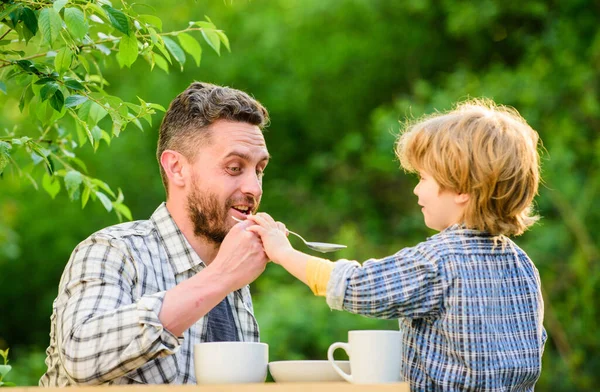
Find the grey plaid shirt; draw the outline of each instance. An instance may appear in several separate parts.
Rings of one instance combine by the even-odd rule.
[[[163,327],[158,317],[166,291],[200,272],[205,266],[176,225],[163,202],[149,220],[124,223],[101,230],[80,243],[73,252],[60,281],[58,295],[54,302],[51,322],[50,345],[47,350],[47,371],[40,380],[40,386],[58,387],[76,384],[112,384],[158,383],[195,384],[193,357],[194,344],[205,341],[207,333],[207,317],[203,317],[187,330],[182,338],[176,337]],[[254,316],[249,286],[228,294],[239,341],[259,341],[258,325]]]
[[[330,307],[372,317],[388,319],[398,318],[403,337],[401,350],[403,360],[402,373],[405,380],[410,381],[412,391],[532,391],[541,371],[541,359],[547,335],[543,327],[543,302],[538,271],[527,255],[507,237],[493,237],[485,232],[465,229],[455,224],[414,247],[403,249],[391,256],[378,260],[369,260],[361,265],[354,261],[339,261],[333,270],[327,288],[327,301]]]

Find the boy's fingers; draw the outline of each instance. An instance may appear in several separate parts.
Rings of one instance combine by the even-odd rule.
[[[249,219],[263,227],[268,227],[272,226],[274,222],[272,218],[267,214],[263,213],[258,213],[258,214],[250,216],[247,218]]]
[[[262,227],[257,225],[253,225],[248,227],[247,226],[246,231],[248,231],[254,233],[260,236],[261,236],[265,233],[265,229]]]

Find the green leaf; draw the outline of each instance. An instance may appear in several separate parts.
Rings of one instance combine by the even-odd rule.
[[[43,148],[38,144],[32,141],[31,141],[26,144],[33,151],[32,156],[33,161],[34,159],[34,165],[42,161],[46,164],[47,169],[49,173],[54,173],[54,166],[52,161],[47,157],[51,154],[50,150]]]
[[[74,79],[70,79],[65,81],[65,84],[69,89],[79,91],[85,90],[85,87],[78,81]]]
[[[110,212],[111,211],[113,207],[111,202],[109,198],[103,193],[97,190],[96,195],[103,205],[108,212]]]
[[[19,109],[22,114],[23,111],[26,103],[29,103],[34,95],[32,88],[31,83],[26,86],[21,95],[19,102]]]
[[[90,72],[90,68],[89,63],[85,57],[84,55],[78,55],[77,58],[79,62],[87,73],[89,74]]]
[[[44,101],[48,99],[57,91],[59,87],[58,83],[54,81],[49,81],[51,82],[46,82],[40,91],[40,95],[41,101]]]
[[[198,21],[194,22],[190,22],[190,25],[195,25],[200,27],[204,29],[212,29],[212,30],[216,29],[216,27],[212,22],[202,21]]]
[[[218,36],[223,44],[229,52],[231,52],[228,38],[223,31],[215,30],[217,31],[215,31]]]
[[[149,107],[150,107],[157,110],[164,112],[166,112],[166,110],[162,105],[154,103],[148,103]]]
[[[9,365],[0,365],[0,378],[3,377],[10,372],[12,367]]]
[[[9,151],[12,147],[9,143],[2,141],[0,141],[0,173],[1,175],[9,162],[9,155],[10,157]]]
[[[101,138],[102,134],[102,129],[97,126],[95,126],[91,129],[91,133],[94,140],[94,149],[96,150],[99,146],[99,142]]]
[[[148,114],[141,117],[148,123],[151,128],[152,126],[152,119],[151,115]]]
[[[90,180],[92,181],[91,182],[102,189],[114,198],[115,196],[115,194],[109,186],[104,182],[99,179],[95,178]]]
[[[115,203],[114,206],[115,210],[122,215],[127,219],[131,221],[132,219],[132,215],[130,209],[125,205],[121,203]]]
[[[24,145],[31,141],[32,140],[30,137],[24,136],[23,137],[17,138],[12,139],[11,142],[14,145]]]
[[[106,12],[112,25],[118,30],[124,34],[129,35],[130,28],[129,27],[129,21],[127,16],[121,11],[111,7],[111,6],[105,4],[101,6]]]
[[[214,29],[202,29],[202,34],[206,42],[214,49],[216,53],[220,56],[220,44],[221,42],[218,35]]]
[[[84,172],[87,172],[87,167],[84,162],[80,159],[74,156],[71,159],[71,161],[84,170]]]
[[[80,108],[78,112],[81,119],[85,121],[90,127],[94,126],[107,115],[107,111],[101,106],[95,102],[87,100]]]
[[[23,7],[21,14],[21,20],[22,20],[29,31],[34,35],[37,33],[38,29],[38,21],[34,11],[27,7]]]
[[[70,170],[64,177],[65,186],[71,200],[78,200],[80,193],[80,186],[83,181],[82,174],[78,171],[74,170]]]
[[[100,139],[105,141],[108,146],[110,146],[111,141],[111,137],[110,137],[109,133],[104,130],[101,130],[101,132]],[[114,128],[114,123],[113,126]],[[117,134],[116,136],[118,136]]]
[[[62,27],[62,20],[59,15],[54,8],[43,8],[39,15],[39,26],[41,30],[43,38],[47,44],[51,46],[54,41],[58,38],[60,31]]]
[[[157,66],[163,70],[168,74],[169,72],[169,65],[166,59],[158,54],[154,53],[152,53],[153,60],[154,60]]]
[[[85,19],[84,14],[79,8],[69,7],[64,10],[64,19],[68,30],[74,38],[78,39],[82,39],[87,33],[89,29],[89,24]]]
[[[77,106],[87,101],[88,99],[87,97],[79,95],[72,95],[68,97],[67,97],[65,101],[65,106],[68,108]]]
[[[164,40],[163,42],[162,37],[159,42],[157,42],[154,46],[158,48],[170,65],[171,63],[172,65],[171,55],[170,55],[168,50],[166,49],[164,45]]]
[[[42,186],[51,197],[53,200],[60,191],[61,187],[60,185],[60,181],[55,177],[46,172],[43,177],[42,182]]]
[[[20,17],[22,10],[22,8],[19,8],[17,9],[9,15],[11,25],[8,25],[15,28],[15,30],[18,30],[18,22],[20,21]]]
[[[57,13],[61,11],[61,10],[68,2],[68,0],[55,0],[53,6],[54,9]]]
[[[75,119],[76,119],[75,126],[78,139],[79,146],[83,146],[88,140],[93,145],[93,137],[86,122],[76,116]]]
[[[2,91],[6,96],[7,92],[7,89],[6,84],[2,81],[0,81],[0,91]]]
[[[42,85],[46,84],[50,82],[55,82],[56,80],[55,78],[49,77],[44,77],[39,79],[33,84],[38,85]]]
[[[117,59],[121,67],[125,66],[130,67],[136,60],[138,56],[138,43],[137,39],[134,34],[130,36],[126,35],[121,38],[119,45],[119,51],[117,54]]]
[[[34,97],[31,101],[30,105],[33,110],[35,110],[36,117],[44,124],[48,124],[50,120],[55,112],[48,104],[48,101],[42,101],[38,97]]]
[[[143,14],[138,16],[139,19],[146,23],[156,27],[159,31],[162,31],[162,20],[154,15],[149,15]]]
[[[89,199],[90,193],[91,193],[91,189],[88,187],[84,185],[84,188],[82,196],[82,209],[85,208],[86,205]]]
[[[27,60],[17,60],[16,62],[19,67],[25,71],[29,73],[40,74],[40,72],[31,61]]]
[[[184,51],[182,49],[175,41],[168,37],[163,37],[163,40],[167,48],[176,60],[176,61],[180,63],[181,67],[182,71],[183,70],[183,66],[185,62],[186,58]]]
[[[23,4],[21,3],[16,3],[9,6],[9,7],[2,11],[0,11],[0,21],[3,20],[3,19],[17,8],[21,6]]]
[[[106,21],[106,22],[110,21],[107,17],[107,12],[97,4],[93,2],[88,2],[85,6],[86,11],[89,9],[93,10],[90,14],[90,16],[95,14],[95,16],[100,20],[94,20],[94,22],[102,24]]]
[[[124,196],[122,192],[121,188],[118,188],[118,194],[116,198],[115,203],[119,203],[119,204],[123,202],[124,200]]]
[[[64,47],[59,50],[55,58],[54,63],[55,68],[57,73],[61,74],[70,69],[71,64],[73,56],[72,51],[68,47]]]
[[[177,36],[183,49],[193,57],[198,67],[200,65],[202,50],[200,45],[197,40],[190,35],[186,33],[181,33]]]
[[[65,101],[64,96],[60,89],[58,89],[50,99],[49,102],[51,107],[55,109],[57,112],[61,112],[63,108]]]
[[[119,136],[121,131],[124,127],[125,125],[123,122],[122,118],[117,115],[113,116],[114,115],[111,115],[112,123],[113,123],[112,130],[114,136],[117,137]],[[110,145],[110,138],[109,136],[106,140],[107,144]]]

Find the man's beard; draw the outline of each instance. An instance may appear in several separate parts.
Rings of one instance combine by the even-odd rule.
[[[253,205],[253,212],[258,209],[258,203],[251,196],[244,199],[227,199],[225,206],[221,206],[215,194],[208,192],[201,194],[198,190],[195,183],[193,189],[187,199],[187,206],[189,217],[193,224],[194,228],[194,233],[197,237],[201,237],[219,246],[234,224],[229,222],[229,211],[232,206],[239,204],[248,203]]]

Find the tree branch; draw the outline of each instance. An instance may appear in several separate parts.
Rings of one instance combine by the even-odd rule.
[[[80,45],[77,47],[81,50],[85,48],[92,47],[99,44],[108,43],[119,41],[122,37],[116,37],[112,38],[104,39],[90,43]],[[184,32],[195,31],[201,31],[205,29],[198,27],[193,28],[189,28],[182,30],[163,33],[157,33],[157,35],[162,36],[175,36],[179,34]],[[50,51],[41,53],[19,59],[20,60],[29,60],[41,57],[45,57]],[[15,65],[16,60],[10,61],[8,63],[0,65],[0,69],[8,66]],[[137,38],[151,38],[150,34],[142,34],[137,36]],[[214,31],[220,31],[219,29]]]

